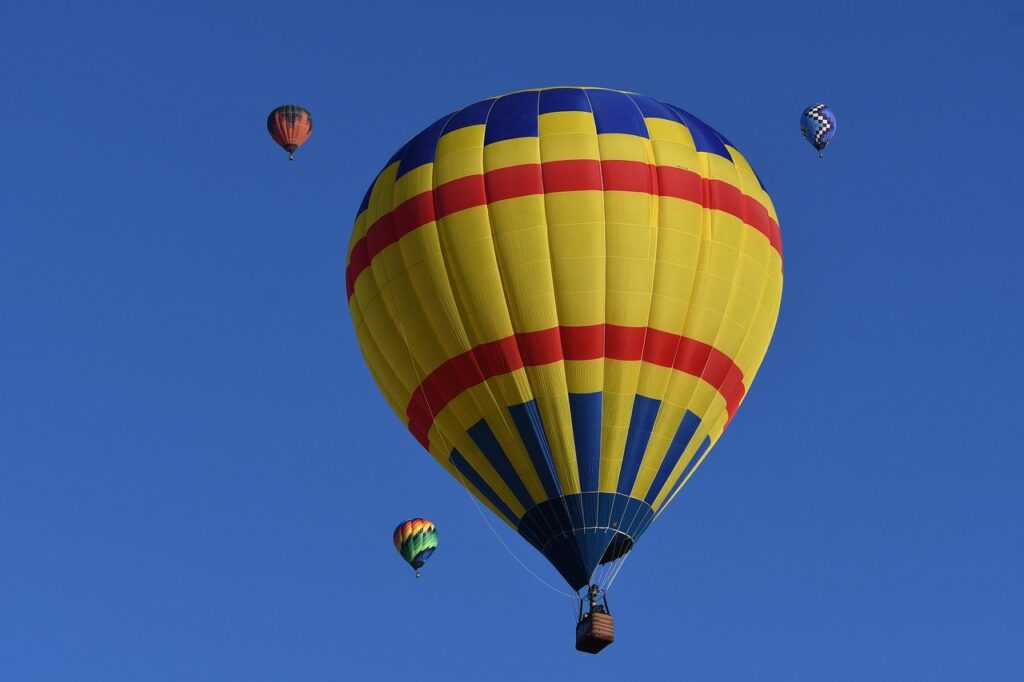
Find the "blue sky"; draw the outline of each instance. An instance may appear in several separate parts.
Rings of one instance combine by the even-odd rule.
[[[674,677],[705,680],[1019,679],[1024,565],[1020,399],[1022,143],[1016,129],[1023,102],[1024,4],[868,3],[846,9],[814,3],[497,3],[153,3],[9,2],[0,7],[0,83],[5,113],[0,207],[0,678],[8,680],[596,679]],[[597,658],[575,653],[570,602],[532,579],[503,549],[469,498],[418,446],[379,397],[356,345],[345,301],[344,255],[356,207],[375,172],[405,139],[448,110],[508,90],[558,84],[602,85],[650,94],[701,116],[737,144],[758,170],[778,209],[787,261],[783,306],[772,347],[744,407],[686,492],[644,537],[611,592],[619,640]],[[390,547],[393,524],[419,514],[437,521],[443,544],[418,582]],[[265,114],[284,101],[302,103],[315,114],[315,134],[293,163],[266,138]],[[823,162],[798,135],[798,113],[816,100],[830,103],[839,117],[839,131]],[[558,577],[526,543],[492,519],[495,531],[535,573],[552,583]]]

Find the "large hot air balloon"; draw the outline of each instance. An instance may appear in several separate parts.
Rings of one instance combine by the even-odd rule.
[[[273,140],[289,153],[289,160],[294,160],[294,153],[308,138],[312,131],[312,119],[310,113],[302,107],[295,105],[283,105],[271,112],[267,120],[267,129]]]
[[[837,122],[834,114],[826,104],[820,103],[806,108],[802,113],[800,121],[801,132],[804,137],[819,152],[819,158],[823,158],[824,149],[832,140],[836,131]]]
[[[357,337],[374,379],[402,422],[449,473],[543,554],[577,592],[595,582],[598,569],[623,557],[704,459],[740,406],[767,350],[779,310],[782,286],[781,239],[773,203],[746,159],[718,132],[682,109],[645,96],[599,88],[561,87],[524,91],[481,101],[441,118],[400,147],[373,181],[358,211],[348,255],[346,291]]]
[[[435,525],[431,521],[421,518],[416,518],[404,522],[398,525],[393,534],[393,541],[396,549],[407,563],[416,571],[416,577],[420,578],[420,570],[424,565],[425,561],[433,554],[438,545],[438,536]]]

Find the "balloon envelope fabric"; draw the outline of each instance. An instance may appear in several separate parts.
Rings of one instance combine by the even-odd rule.
[[[346,291],[357,337],[374,379],[396,414],[422,445],[475,496],[543,553],[575,590],[587,585],[599,565],[623,556],[712,448],[740,405],[767,350],[779,311],[782,287],[781,238],[773,203],[746,159],[725,138],[688,112],[645,96],[601,88],[562,87],[518,92],[478,102],[441,118],[399,148],[372,183],[358,210],[348,255]]]
[[[284,105],[277,108],[268,116],[267,125],[268,131],[274,141],[288,152],[291,159],[297,149],[305,143],[312,131],[312,117],[306,109],[297,105]]]
[[[819,103],[806,108],[802,114],[800,122],[802,135],[819,151],[819,157],[823,156],[823,151],[831,142],[836,132],[837,126],[836,117],[830,108],[824,103]]]
[[[439,540],[435,525],[427,519],[417,518],[403,522],[396,527],[393,536],[393,541],[396,549],[411,566],[418,571],[437,548]]]

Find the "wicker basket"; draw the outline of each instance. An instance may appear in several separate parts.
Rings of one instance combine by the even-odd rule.
[[[595,654],[599,652],[614,641],[614,622],[611,614],[601,613],[589,613],[576,626],[576,649],[583,652]]]

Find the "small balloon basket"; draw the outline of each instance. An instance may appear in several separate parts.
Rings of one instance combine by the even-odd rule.
[[[576,624],[576,650],[592,654],[597,654],[614,641],[614,622],[611,614],[598,612],[589,612]]]

